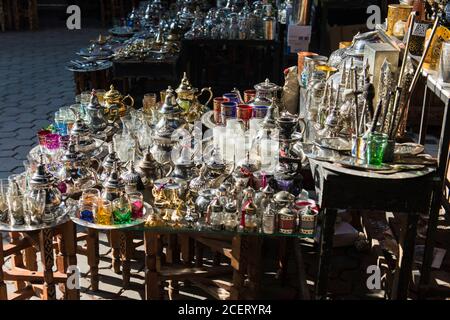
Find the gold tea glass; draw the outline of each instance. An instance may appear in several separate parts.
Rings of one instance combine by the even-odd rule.
[[[113,223],[112,209],[112,205],[111,201],[104,199],[99,199],[98,201],[97,208],[95,211],[95,223],[101,225],[112,225]]]
[[[104,106],[105,101],[104,100],[104,96],[106,92],[106,90],[102,89],[97,89],[99,90],[95,90],[97,98],[98,98],[98,103],[99,101],[100,105]]]

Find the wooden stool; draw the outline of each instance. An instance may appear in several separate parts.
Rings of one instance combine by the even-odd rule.
[[[71,265],[76,265],[75,238],[75,231],[73,223],[70,220],[53,228],[48,228],[36,231],[12,233],[12,243],[4,247],[0,232],[0,299],[4,300],[11,299],[26,299],[36,295],[45,300],[49,300],[56,299],[56,284],[60,284],[65,299],[75,300],[79,300],[79,290],[66,285],[70,274],[67,274],[67,267]],[[5,281],[16,281],[17,291],[8,298]],[[11,270],[3,271],[4,259],[9,256],[12,256],[13,265]],[[35,249],[40,251],[43,271],[37,271],[36,254]],[[57,271],[53,272],[55,248],[56,248],[56,267]],[[55,235],[58,239],[56,246],[53,241]],[[23,256],[22,251],[25,251],[25,263],[23,260]]]
[[[107,70],[103,70],[91,72],[73,72],[76,91],[77,95],[86,90],[97,89],[107,89],[111,81],[111,76],[110,69],[105,69]]]
[[[22,18],[28,19],[29,29],[32,30],[38,30],[39,21],[37,7],[37,0],[12,0],[12,14],[14,22],[14,26],[15,30],[20,30]]]
[[[130,282],[131,264],[131,260],[139,257],[135,247],[142,245],[143,241],[135,243],[133,240],[135,238],[133,233],[129,231],[113,230],[109,231],[106,231],[108,236],[110,245],[112,250],[112,257],[111,255],[113,271],[118,274],[122,274],[124,288],[128,287]],[[86,233],[78,233],[77,237],[77,241],[86,241],[86,247],[78,246],[77,253],[82,254],[87,256],[88,263],[90,270],[91,289],[96,292],[99,288],[99,268],[98,268],[100,259],[99,248],[99,230],[86,227]]]

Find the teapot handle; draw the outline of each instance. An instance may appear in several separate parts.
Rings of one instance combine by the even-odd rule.
[[[212,101],[213,97],[213,93],[211,87],[206,87],[208,88],[202,88],[199,94],[196,95],[196,98],[200,97],[204,92],[208,92],[209,93],[209,97],[207,101],[207,102],[203,105],[208,106],[208,104]]]
[[[101,161],[95,157],[91,157],[91,162],[95,162],[96,164],[95,168],[92,164],[91,164],[90,168],[97,172],[98,172],[99,168],[100,170],[101,165]]]
[[[300,130],[300,134],[304,135],[303,134],[305,133],[307,126],[307,125],[304,119],[300,118],[298,118],[298,121]]]
[[[175,168],[171,165],[170,161],[167,161],[160,167],[162,175],[162,176],[169,177],[172,173],[174,169]],[[167,173],[164,172],[166,172],[166,168],[168,168]]]
[[[133,107],[135,102],[132,96],[128,95],[126,96],[122,99],[123,104],[124,102],[125,104],[125,100],[128,99],[130,100],[131,104],[128,106]]]

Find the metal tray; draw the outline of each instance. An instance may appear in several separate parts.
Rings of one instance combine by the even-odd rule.
[[[79,218],[79,213],[78,206],[73,206],[71,210],[69,210],[69,215],[71,220],[78,225],[83,226],[89,228],[100,230],[116,230],[129,228],[139,226],[145,223],[148,217],[153,213],[153,209],[150,204],[144,201],[144,214],[142,218],[135,220],[131,223],[127,224],[115,225],[100,225],[95,223],[91,223],[86,221]]]
[[[37,225],[18,225],[12,226],[8,223],[0,222],[0,231],[5,232],[22,232],[39,231],[44,229],[53,228],[58,226],[68,221],[69,221],[68,211],[63,204],[57,210],[61,211],[59,216],[51,223],[44,223]]]

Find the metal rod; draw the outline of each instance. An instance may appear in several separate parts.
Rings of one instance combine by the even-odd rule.
[[[385,127],[385,124],[387,117],[388,112],[391,99],[392,95],[392,91],[389,91],[385,104],[384,111],[383,109],[383,114],[381,126],[381,132],[383,132]]]
[[[381,99],[377,106],[374,116],[371,129],[370,130],[371,133],[375,132],[377,124],[381,111],[381,107],[383,103],[383,102]]]
[[[398,99],[398,100],[394,102],[394,108],[392,120],[389,130],[389,138],[391,139],[395,139],[396,130],[398,130],[398,126],[396,125],[396,121],[400,103],[400,99]],[[400,97],[403,89],[399,87],[397,89],[397,93]]]
[[[397,88],[401,88],[402,86],[403,78],[406,65],[408,56],[409,50],[410,41],[414,26],[417,13],[418,12],[411,12],[410,16],[411,18],[411,23],[408,30],[407,37],[406,45],[403,57],[402,65],[399,74],[399,76],[397,84]],[[400,98],[399,90],[396,90],[396,94],[394,102],[394,105],[397,105]]]
[[[433,28],[431,32],[430,38],[426,45],[422,56],[411,83],[411,84],[408,91],[408,95],[411,96],[411,95],[414,90],[416,85],[424,63],[429,50],[430,50],[433,39],[436,33],[437,29],[439,25],[439,18],[437,17],[434,23]]]

